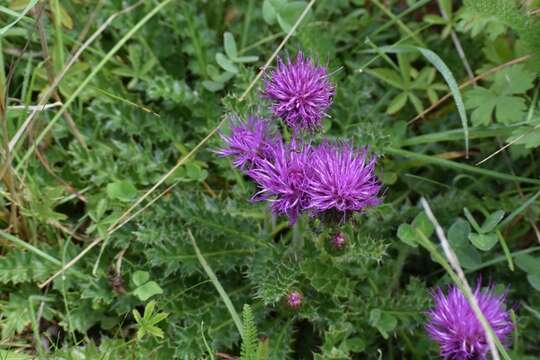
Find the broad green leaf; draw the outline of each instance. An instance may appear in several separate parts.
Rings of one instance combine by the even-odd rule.
[[[151,297],[158,294],[162,294],[163,292],[162,288],[154,281],[150,281],[140,286],[133,291],[133,295],[134,295],[140,299],[141,301],[145,301]]]
[[[372,309],[369,316],[369,321],[372,326],[378,329],[385,339],[389,339],[389,334],[397,325],[397,319],[392,315],[382,311],[378,309]]]
[[[187,177],[195,181],[199,182],[203,181],[207,178],[208,174],[206,170],[201,168],[201,166],[193,162],[191,163],[186,164],[186,173]]]
[[[454,251],[462,267],[466,269],[473,269],[479,266],[482,262],[481,256],[477,249],[470,245],[465,245],[467,246],[457,247],[453,248]]]
[[[236,59],[237,57],[237,46],[233,35],[229,32],[225,32],[223,36],[224,38],[224,46],[226,54],[229,58],[230,59]]]
[[[132,277],[133,283],[137,286],[143,285],[145,283],[150,279],[150,276],[148,272],[139,270],[134,273],[133,273]]]
[[[508,125],[522,121],[525,115],[527,108],[524,98],[513,96],[502,96],[497,99],[496,111],[495,112],[497,121],[502,123]]]
[[[481,233],[488,233],[494,230],[495,228],[504,217],[505,213],[503,210],[497,210],[489,215],[485,220],[481,227]]]
[[[276,20],[276,11],[270,0],[264,0],[263,2],[262,9],[262,13],[264,21],[268,24],[274,24]]]
[[[469,243],[470,226],[468,222],[461,218],[458,218],[451,226],[448,231],[448,240],[460,263],[464,268],[469,269],[474,268],[481,263],[481,257],[477,250]]]
[[[118,181],[108,184],[106,190],[109,198],[119,200],[124,202],[128,202],[134,199],[137,195],[137,190],[133,184],[128,180],[121,180],[123,181]]]
[[[497,235],[493,233],[487,234],[480,234],[472,233],[469,235],[469,239],[476,248],[483,251],[489,251],[497,242]]]
[[[224,83],[208,80],[204,80],[202,83],[202,84],[208,91],[212,92],[216,92],[223,89],[224,87]]]
[[[452,247],[460,247],[468,245],[468,237],[470,233],[470,226],[468,222],[461,218],[458,218],[450,227],[448,231],[448,239]]]
[[[417,232],[417,230],[421,232],[428,238],[432,235],[433,231],[433,226],[429,220],[424,212],[420,212],[415,218],[411,224],[401,224],[398,228],[397,236],[400,240],[409,245],[413,247],[417,247],[420,236]]]
[[[495,73],[493,90],[501,94],[523,94],[532,88],[536,77],[536,74],[528,70],[526,70],[524,64],[518,64],[505,68]]]
[[[494,94],[489,90],[482,87],[478,86],[466,92],[465,97],[465,104],[467,109],[475,108],[484,104],[488,102],[496,106],[496,102],[494,99]]]
[[[417,240],[416,240],[418,236],[415,231],[413,227],[409,224],[401,224],[398,228],[397,235],[400,240],[405,243],[409,245],[409,246],[416,247],[418,246]]]
[[[278,11],[277,19],[279,24],[284,32],[290,32],[294,24],[298,19],[308,4],[304,1],[293,1],[277,9]]]
[[[480,105],[473,111],[471,115],[471,119],[472,123],[476,126],[489,125],[492,120],[492,115],[496,105],[496,98],[491,98],[486,100],[484,103]]]
[[[531,255],[527,254],[521,254],[516,257],[515,260],[516,265],[522,270],[526,272],[531,274],[540,273],[540,257],[535,257]]]
[[[530,125],[520,127],[512,131],[512,136],[505,141],[508,143],[513,143],[517,145],[524,145],[527,149],[535,148],[540,146],[540,120],[537,116],[536,120],[531,122]]]
[[[364,351],[366,347],[366,343],[365,340],[357,336],[346,339],[343,345],[348,351],[355,352],[360,352]]]
[[[531,286],[537,290],[540,291],[540,272],[538,273],[532,274],[528,274],[527,277],[527,279]]]
[[[432,235],[434,230],[433,226],[431,222],[425,213],[426,212],[420,212],[415,218],[412,223],[413,227],[419,230],[428,238]]]

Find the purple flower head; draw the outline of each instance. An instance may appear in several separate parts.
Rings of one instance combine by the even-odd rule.
[[[217,154],[221,156],[233,156],[233,166],[243,169],[250,168],[258,161],[265,156],[272,140],[267,121],[256,117],[249,117],[247,122],[240,120],[233,120],[231,127],[231,135],[219,134],[226,145],[223,149],[218,150]]]
[[[286,304],[289,308],[293,309],[297,309],[302,305],[303,299],[303,294],[298,291],[293,291],[287,295]]]
[[[326,114],[325,112],[331,104],[334,93],[334,88],[328,77],[326,68],[317,64],[299,52],[295,61],[278,59],[277,67],[265,81],[265,88],[261,95],[272,102],[271,109],[275,116],[281,117],[293,130],[302,130],[306,129],[313,130],[319,127],[322,119]]]
[[[272,145],[268,147],[268,156],[257,163],[257,165],[248,171],[248,175],[258,184],[260,190],[252,199],[256,201],[263,200],[270,200],[273,213],[287,215],[291,223],[295,223],[298,215],[305,209],[309,200],[305,191],[310,172],[309,161],[311,151],[311,147],[293,142],[287,145],[280,139],[275,141]]]
[[[426,326],[426,330],[431,338],[439,343],[441,356],[447,360],[486,360],[489,349],[484,330],[469,303],[457,286],[450,286],[447,296],[439,289],[433,294],[435,307],[428,312],[429,320]],[[473,293],[480,309],[496,335],[503,344],[508,345],[510,341],[508,335],[514,330],[510,315],[505,306],[506,294],[496,296],[491,285],[487,291],[481,291],[481,284],[479,280]]]
[[[351,212],[360,212],[368,206],[376,205],[380,202],[377,196],[381,186],[374,172],[376,163],[376,157],[369,159],[366,148],[356,151],[348,144],[334,145],[327,142],[318,146],[313,152],[311,160],[312,173],[307,188],[310,199],[308,207],[315,213],[332,213],[339,212],[344,216]]]

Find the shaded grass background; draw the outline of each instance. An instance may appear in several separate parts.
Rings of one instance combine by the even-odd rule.
[[[432,358],[437,350],[422,331],[424,314],[430,303],[428,288],[450,282],[426,253],[403,242],[395,235],[399,225],[410,222],[422,209],[416,204],[421,196],[428,198],[442,226],[448,228],[469,208],[479,220],[500,209],[509,214],[499,225],[501,243],[481,254],[468,242],[465,251],[477,257],[471,278],[480,274],[512,287],[510,298],[525,309],[517,314],[518,334],[509,356],[517,360],[536,353],[540,299],[534,287],[538,266],[536,224],[539,218],[536,149],[517,146],[479,166],[473,165],[495,151],[525,121],[517,115],[514,123],[471,127],[450,101],[438,103],[430,114],[422,111],[430,105],[425,83],[406,89],[391,86],[396,74],[382,80],[371,76],[369,70],[386,68],[413,82],[423,71],[444,84],[431,62],[416,55],[401,58],[384,50],[413,45],[428,49],[448,68],[445,76],[463,84],[469,77],[451,39],[436,32],[444,25],[423,20],[441,13],[437,2],[317,1],[310,11],[306,2],[291,2],[280,7],[278,2],[165,2],[84,2],[58,1],[5,4],[0,9],[6,24],[2,31],[2,150],[0,218],[3,227],[1,269],[2,345],[7,351],[72,358],[80,351],[88,358],[112,357],[198,358],[212,352],[234,356],[240,354],[240,335],[221,298],[207,281],[199,260],[203,257],[232,305],[251,304],[260,335],[268,338],[270,358],[379,358]],[[233,170],[227,160],[216,158],[209,150],[220,145],[213,135],[229,114],[267,113],[257,99],[259,69],[270,64],[281,43],[285,46],[281,54],[303,50],[327,62],[337,86],[336,99],[324,128],[330,136],[351,138],[381,155],[381,176],[386,186],[384,204],[342,229],[351,242],[344,253],[335,253],[325,245],[332,233],[318,223],[303,219],[293,232],[284,219],[271,217],[265,207],[247,202],[255,188]],[[456,31],[475,73],[487,62],[496,69],[521,55],[515,49],[515,34],[507,27],[495,41],[490,38],[494,20],[475,37],[456,25],[463,4],[454,1],[451,28]],[[131,316],[136,308],[141,314],[151,298],[170,316],[158,324],[165,336],[136,337],[134,332],[144,326]],[[296,313],[283,307],[283,297],[294,289],[305,293],[305,305]],[[223,40],[226,33],[232,34],[240,55],[258,56],[254,62],[239,62]],[[393,114],[386,112],[393,99],[403,93],[412,101]],[[538,105],[532,90],[520,96],[534,115]],[[518,252],[516,270],[496,259],[508,259]],[[62,107],[41,108],[52,94]],[[303,249],[291,246],[293,235],[305,240]],[[470,159],[465,159],[464,138],[470,140]],[[189,229],[193,231],[200,253],[191,245]],[[62,80],[51,82],[50,67],[55,75],[65,73]],[[216,61],[217,53],[225,54],[228,64]],[[420,112],[425,118],[407,126]],[[61,275],[57,271],[69,264],[70,270]],[[451,86],[455,99],[464,96]],[[301,24],[297,21],[304,10],[307,16]],[[504,52],[493,62],[493,51]],[[20,105],[35,106],[27,112]]]

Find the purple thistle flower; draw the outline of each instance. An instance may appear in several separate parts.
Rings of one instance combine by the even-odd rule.
[[[307,129],[312,130],[319,127],[322,119],[326,114],[325,112],[331,104],[334,93],[334,88],[328,77],[326,67],[319,66],[299,52],[294,62],[289,58],[286,63],[282,59],[278,59],[277,67],[265,81],[265,88],[261,95],[272,102],[271,109],[275,116],[281,117],[292,129],[297,130]]]
[[[226,147],[215,152],[221,156],[229,156],[233,157],[233,165],[240,169],[250,168],[258,161],[265,156],[272,140],[270,131],[266,120],[255,117],[249,117],[247,122],[240,120],[235,120],[231,126],[231,134],[228,136],[223,134],[219,134],[226,145]]]
[[[248,175],[259,185],[260,190],[252,199],[256,201],[263,200],[270,200],[273,213],[287,215],[293,225],[296,221],[297,217],[306,207],[309,200],[305,191],[310,172],[309,161],[311,151],[311,147],[293,142],[287,146],[280,138],[274,142],[273,145],[268,147],[268,156],[260,160],[255,167],[248,171]]]
[[[356,151],[349,145],[332,145],[328,143],[323,143],[314,150],[311,159],[312,170],[307,189],[310,199],[308,207],[316,213],[327,212],[341,212],[344,216],[351,212],[360,212],[368,206],[377,205],[380,201],[377,196],[381,186],[374,172],[376,163],[375,156],[368,160],[367,149]]]
[[[298,309],[302,304],[304,296],[298,291],[293,291],[287,295],[286,304],[289,308],[294,309]]]
[[[447,360],[486,360],[489,349],[484,330],[469,303],[457,286],[450,286],[447,297],[439,288],[433,295],[436,306],[428,312],[429,320],[426,326],[426,330],[431,338],[439,343],[441,356]],[[493,286],[489,287],[487,291],[481,291],[481,284],[479,280],[473,293],[480,309],[496,335],[503,344],[509,345],[510,341],[508,335],[514,330],[510,315],[505,306],[506,294],[496,296],[493,291]]]

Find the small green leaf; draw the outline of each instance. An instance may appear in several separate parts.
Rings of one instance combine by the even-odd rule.
[[[517,145],[525,145],[525,147],[529,149],[534,148],[540,146],[540,119],[537,115],[532,121],[525,126],[522,126],[512,131],[512,136],[505,141],[508,143],[513,143]]]
[[[366,347],[366,343],[365,340],[359,337],[352,337],[345,340],[343,345],[348,351],[355,352],[360,352],[364,351]]]
[[[540,273],[537,273],[533,274],[529,274],[527,275],[527,279],[531,286],[537,290],[540,291]]]
[[[448,240],[460,263],[465,269],[473,269],[481,263],[481,257],[477,250],[469,243],[470,226],[468,222],[461,218],[458,218],[451,226],[448,231]]]
[[[397,319],[393,315],[383,312],[378,309],[372,309],[369,316],[369,321],[372,326],[378,329],[385,339],[388,339],[390,333],[397,325]]]
[[[443,25],[447,22],[445,19],[439,16],[435,15],[427,15],[422,19],[426,22],[430,24]]]
[[[223,89],[224,88],[224,84],[223,83],[209,80],[204,80],[202,83],[202,84],[208,91],[212,92],[216,92]]]
[[[494,230],[499,223],[503,218],[505,214],[506,213],[502,210],[497,210],[488,216],[481,227],[481,233],[488,233]]]
[[[405,90],[405,86],[402,78],[400,74],[394,70],[386,68],[377,68],[366,71],[372,75],[389,84],[394,87],[395,87],[401,90]]]
[[[248,63],[255,62],[259,60],[259,57],[257,56],[243,56],[239,57],[236,57],[234,60],[235,62],[240,63]]]
[[[220,53],[216,53],[215,58],[216,61],[221,68],[227,71],[235,74],[238,73],[238,69],[224,54]]]
[[[224,38],[224,46],[226,54],[229,58],[230,59],[236,59],[237,57],[237,46],[233,35],[229,32],[225,32],[223,36]]]
[[[448,231],[448,239],[452,247],[460,247],[468,245],[468,237],[470,233],[470,226],[468,222],[461,218],[458,218],[451,226]]]
[[[306,1],[293,1],[277,9],[278,12],[277,19],[280,26],[284,32],[290,32],[294,24],[298,19],[304,10],[307,5]]]
[[[493,89],[498,93],[503,94],[523,94],[532,88],[536,77],[534,73],[527,70],[523,64],[518,64],[505,68],[495,73]]]
[[[428,238],[432,235],[434,230],[433,225],[425,213],[426,212],[420,212],[415,218],[412,223],[413,227],[419,230]]]
[[[540,257],[535,257],[528,254],[521,254],[516,257],[515,260],[516,265],[522,270],[530,274],[534,274],[536,273],[540,274]]]
[[[408,97],[415,109],[418,114],[422,113],[424,109],[422,102],[416,95],[411,92],[409,94],[408,92]]]
[[[418,236],[415,231],[413,227],[409,224],[401,224],[398,228],[398,230],[397,235],[400,240],[405,243],[412,247],[417,247],[418,245],[417,240],[416,240]]]
[[[496,234],[492,233],[488,234],[480,234],[473,233],[469,234],[469,239],[476,248],[483,251],[489,251],[497,242],[497,238]]]
[[[386,111],[389,114],[394,114],[401,110],[406,103],[407,101],[407,94],[406,92],[402,92],[396,96],[390,103]]]
[[[262,12],[263,18],[266,23],[270,25],[275,23],[276,19],[276,11],[272,5],[271,1],[269,0],[264,0],[262,8]]]
[[[145,283],[149,280],[150,276],[148,272],[137,270],[132,276],[133,283],[137,286],[139,286]]]
[[[477,249],[470,245],[465,246],[452,248],[455,252],[461,266],[466,269],[473,269],[479,266],[482,262],[481,256]]]
[[[497,121],[502,123],[508,125],[522,121],[525,115],[527,108],[524,98],[515,96],[501,96],[497,99],[497,103],[495,112]]]
[[[208,172],[204,169],[201,168],[201,166],[195,163],[189,163],[187,164],[186,165],[186,175],[192,180],[200,182],[204,181],[207,177],[208,176]]]
[[[109,198],[119,200],[123,202],[128,202],[134,199],[137,195],[137,190],[131,182],[127,180],[118,181],[108,184],[106,190],[107,194]]]
[[[158,294],[162,294],[163,292],[162,288],[154,281],[149,281],[136,289],[133,291],[133,295],[134,295],[142,301],[145,301],[151,297]]]
[[[397,181],[398,177],[396,172],[389,171],[385,171],[382,176],[382,179],[381,179],[384,185],[392,185]]]
[[[135,319],[138,324],[140,324],[142,319],[142,318],[138,310],[137,309],[133,309],[133,312],[132,312]]]

